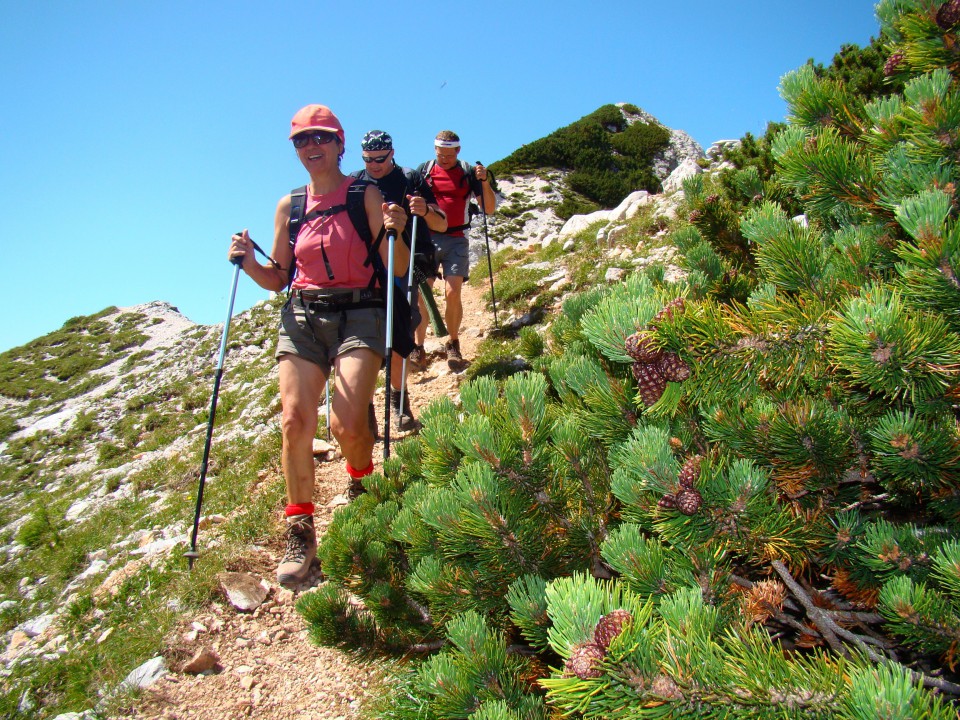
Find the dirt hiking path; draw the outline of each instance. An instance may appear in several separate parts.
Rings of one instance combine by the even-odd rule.
[[[254,717],[270,720],[352,720],[358,718],[362,701],[376,688],[380,672],[377,663],[362,660],[349,653],[315,645],[309,639],[305,622],[294,608],[297,595],[321,581],[317,573],[295,591],[276,585],[275,570],[283,551],[281,508],[277,508],[276,532],[266,547],[256,548],[228,569],[250,573],[270,588],[266,601],[252,613],[240,612],[221,597],[193,617],[187,617],[169,637],[164,652],[171,672],[110,718],[153,720],[223,720]],[[441,351],[443,343],[428,330],[425,346],[430,358],[426,370],[408,375],[408,391],[415,417],[419,418],[421,408],[437,396],[446,395],[457,402],[464,376],[450,371]],[[318,536],[329,524],[348,483],[343,460],[339,457],[328,462],[317,462],[315,497]],[[481,299],[483,288],[479,283],[466,283],[463,292],[464,315],[460,337],[464,359],[474,359],[479,342],[493,322]],[[181,671],[185,662],[205,647],[219,659],[218,673],[195,675]],[[381,388],[374,399],[382,432],[384,396]],[[382,466],[382,444],[379,440],[373,454],[378,472]],[[391,443],[407,435],[391,428]]]

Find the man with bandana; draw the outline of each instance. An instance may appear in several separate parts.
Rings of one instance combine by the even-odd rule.
[[[431,238],[431,231],[442,233],[447,230],[447,220],[437,203],[432,191],[418,172],[398,166],[395,162],[391,136],[382,130],[372,130],[362,137],[361,147],[364,169],[351,174],[355,177],[376,184],[387,201],[401,205],[411,218],[402,236],[409,248],[412,241],[412,223],[418,222],[415,254],[430,257],[432,267],[434,250]],[[401,388],[404,382],[402,357],[393,353],[391,369],[391,405],[398,429],[402,431],[417,428],[409,403],[409,395],[405,394],[402,409],[400,405]],[[411,364],[422,369],[426,360],[422,337],[408,359]],[[414,303],[413,324],[416,328],[421,318],[426,316],[426,310],[421,306],[419,314]],[[405,294],[407,290],[407,278],[397,278],[397,291]]]
[[[473,166],[458,160],[461,138],[451,130],[442,130],[435,138],[435,160],[420,165],[418,169],[433,192],[439,206],[446,216],[449,225],[445,232],[432,234],[445,285],[445,321],[450,337],[445,347],[449,367],[455,371],[462,371],[466,366],[460,349],[459,334],[463,313],[461,294],[463,282],[469,279],[469,243],[463,231],[470,227],[470,201],[475,198],[486,214],[496,211],[496,189],[493,177],[484,166],[478,163]],[[425,334],[425,322],[421,326]]]

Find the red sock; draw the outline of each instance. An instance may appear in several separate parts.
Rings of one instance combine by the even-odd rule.
[[[349,475],[354,479],[358,480],[374,472],[374,464],[372,460],[369,465],[365,470],[355,470],[347,461],[346,465],[346,469]]]
[[[285,516],[290,517],[296,515],[314,515],[314,503],[299,503],[297,504],[287,504],[285,511]]]

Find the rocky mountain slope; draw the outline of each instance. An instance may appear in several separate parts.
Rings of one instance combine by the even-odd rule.
[[[289,683],[267,679],[268,669],[282,677],[305,663],[314,669],[320,691],[292,717],[353,717],[370,671],[343,654],[313,648],[292,606],[294,595],[272,585],[282,484],[279,472],[279,435],[274,322],[283,297],[263,302],[234,318],[219,403],[201,534],[202,559],[190,574],[182,555],[189,542],[199,464],[222,325],[199,327],[163,301],[72,320],[62,330],[0,356],[0,548],[1,714],[52,718],[56,710],[97,708],[97,716],[172,717],[236,717],[269,707],[274,718],[290,692]],[[664,193],[634,192],[616,208],[563,220],[554,212],[566,182],[562,169],[500,178],[503,202],[486,226],[497,257],[501,324],[510,329],[533,323],[570,293],[596,282],[615,282],[632,269],[656,262],[675,273],[664,238],[682,200],[681,178],[699,172],[703,151],[684,133],[671,130],[669,147],[654,165]],[[492,321],[483,296],[487,281],[481,268],[470,287],[464,337],[469,357],[475,357]],[[126,699],[121,682],[144,661],[162,655],[159,665],[175,672],[145,704]],[[242,612],[230,604],[217,573],[227,570],[251,573],[270,593],[254,611]],[[412,378],[410,393],[416,408],[443,394],[456,400],[460,377],[435,361],[427,372]],[[318,501],[329,517],[338,505],[342,479],[336,447],[318,443]],[[213,650],[222,680],[181,673],[195,652]],[[224,700],[196,715],[178,702],[197,704],[209,683]],[[471,246],[477,261],[485,247],[481,220],[475,218]],[[343,696],[331,691],[329,672],[344,677]],[[641,111],[624,113],[628,122],[654,120]],[[299,654],[288,652],[295,638]]]

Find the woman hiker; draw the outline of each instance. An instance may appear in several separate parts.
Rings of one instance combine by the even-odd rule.
[[[372,472],[374,439],[366,418],[385,353],[386,329],[385,291],[372,283],[375,261],[361,232],[355,227],[347,208],[349,190],[354,179],[341,172],[340,164],[344,151],[344,131],[336,115],[324,105],[308,105],[293,115],[290,137],[298,157],[309,175],[301,224],[293,246],[290,229],[293,193],[280,199],[275,214],[272,256],[277,266],[258,263],[247,229],[231,238],[229,258],[242,257],[242,268],[259,286],[278,293],[287,287],[293,269],[290,297],[282,309],[277,350],[282,417],[282,465],[287,491],[287,549],[276,573],[281,584],[293,584],[305,579],[316,553],[313,495],[315,472],[312,447],[318,424],[318,411],[332,365],[336,370],[331,427],[345,459],[351,499],[364,491],[361,479]],[[402,233],[407,217],[399,205],[385,203],[379,190],[372,184],[360,190],[369,231],[379,242],[384,230]],[[405,243],[395,242],[394,274],[402,278],[408,269],[409,253]],[[388,242],[373,243],[383,267],[389,267]]]

